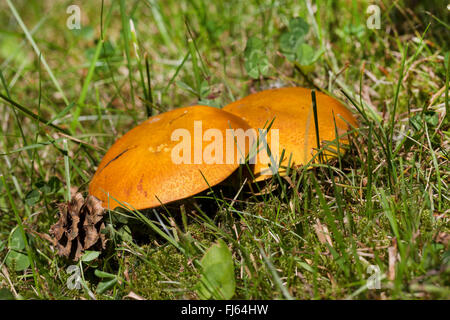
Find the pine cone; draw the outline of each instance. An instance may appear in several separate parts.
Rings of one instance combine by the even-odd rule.
[[[60,256],[64,256],[72,260],[77,261],[82,255],[83,251],[88,249],[101,250],[106,248],[106,240],[105,235],[101,232],[105,227],[103,220],[104,209],[101,205],[101,201],[95,197],[90,195],[84,200],[82,194],[77,192],[73,192],[71,201],[59,204],[59,220],[50,228],[49,232],[52,237],[52,241]]]

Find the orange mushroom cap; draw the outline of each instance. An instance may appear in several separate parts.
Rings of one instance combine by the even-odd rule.
[[[223,155],[230,151],[230,144],[225,143],[226,130],[237,129],[249,130],[250,126],[241,118],[220,109],[206,106],[191,106],[170,111],[152,117],[128,132],[114,143],[104,156],[89,186],[89,193],[100,199],[104,207],[114,208],[118,206],[123,206],[136,209],[152,208],[170,202],[186,198],[203,191],[223,181],[239,167],[239,156],[244,157],[248,154],[249,144],[242,145],[241,141],[232,140],[233,161],[225,161],[217,163],[208,163],[202,158],[200,163],[194,157],[207,149],[211,152],[211,144],[217,141],[211,137],[203,139],[203,132],[214,129],[223,136]],[[179,134],[174,140],[173,132],[190,133],[191,141],[187,141],[189,146],[183,151],[179,152],[180,143],[184,141]],[[202,138],[199,145],[195,140],[195,126],[199,124],[201,120]],[[184,151],[192,157],[189,163],[174,161],[174,156],[184,156]],[[214,155],[220,148],[210,153]]]
[[[316,134],[311,93],[310,89],[295,87],[271,89],[252,94],[228,105],[222,109],[241,117],[250,124],[253,128],[262,129],[274,120],[267,135],[267,143],[270,149],[271,143],[271,131],[278,128],[279,140],[279,157],[285,149],[284,159],[278,172],[283,173],[282,167],[288,165],[292,153],[291,166],[304,165],[311,160],[317,148]],[[320,141],[332,141],[336,139],[336,127],[340,143],[347,144],[349,140],[342,136],[349,128],[349,124],[357,127],[357,122],[348,109],[337,100],[317,91],[316,96],[317,113]],[[265,173],[270,172],[268,164],[256,161],[254,168],[255,181],[263,180],[270,176]],[[326,151],[327,156],[333,155]],[[261,175],[264,170],[264,176]]]

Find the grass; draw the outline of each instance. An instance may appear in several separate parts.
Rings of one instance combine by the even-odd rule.
[[[430,1],[427,5],[413,1],[380,1],[381,29],[366,28],[368,1],[270,1],[171,1],[144,0],[91,2],[81,4],[81,30],[69,30],[66,25],[68,1],[8,1],[0,3],[0,80],[0,146],[0,293],[20,299],[122,299],[137,295],[149,299],[198,299],[196,285],[202,273],[198,262],[210,246],[221,238],[231,249],[235,269],[236,289],[233,299],[450,299],[449,153],[448,88],[449,76],[449,17],[442,1]],[[100,159],[116,138],[152,114],[198,102],[219,107],[255,91],[281,85],[320,88],[345,102],[357,117],[360,127],[351,131],[347,154],[325,164],[311,164],[312,170],[290,170],[287,179],[276,177],[265,184],[232,188],[221,185],[201,194],[196,202],[144,212],[109,212],[106,218],[109,247],[100,257],[80,262],[83,282],[79,290],[67,289],[71,274],[67,268],[73,263],[57,256],[51,245],[36,233],[46,233],[57,218],[57,204],[70,198],[70,186],[76,186],[84,193]],[[308,72],[281,55],[279,38],[293,17],[302,16],[311,27],[305,41],[316,50],[324,51]],[[269,65],[265,75],[253,80],[244,67],[246,42],[250,37],[262,38]],[[381,289],[372,289],[366,280],[377,274]],[[261,194],[258,188],[273,191]],[[130,30],[130,18],[136,30]]]

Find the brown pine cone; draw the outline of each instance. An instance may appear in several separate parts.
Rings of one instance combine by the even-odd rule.
[[[90,195],[85,200],[80,192],[73,192],[71,201],[59,204],[59,220],[50,228],[49,232],[52,237],[53,244],[57,250],[60,256],[64,256],[75,261],[79,260],[85,250],[89,249],[94,250],[101,250],[106,248],[106,240],[105,235],[101,232],[105,227],[103,220],[104,209],[101,205],[101,201],[95,197]]]

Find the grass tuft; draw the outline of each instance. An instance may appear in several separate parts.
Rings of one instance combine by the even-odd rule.
[[[81,30],[66,27],[67,5],[60,1],[5,2],[0,4],[0,69],[0,288],[6,288],[17,299],[121,299],[139,296],[149,299],[199,299],[196,288],[203,271],[200,262],[207,250],[221,238],[232,253],[236,286],[234,299],[450,299],[449,151],[449,24],[446,6],[442,1],[379,1],[381,29],[367,28],[369,1],[306,1],[208,1],[121,1],[84,2],[80,5]],[[360,126],[348,132],[349,146],[337,143],[337,158],[326,162],[312,160],[307,167],[288,169],[288,177],[277,176],[263,184],[247,185],[240,175],[236,186],[214,186],[192,200],[147,211],[109,211],[105,220],[109,247],[96,259],[77,262],[82,278],[81,289],[68,289],[71,262],[57,256],[50,243],[41,237],[57,219],[57,204],[70,199],[71,185],[86,193],[88,184],[106,150],[121,135],[151,115],[182,106],[205,103],[219,108],[252,92],[278,86],[304,86],[330,94],[344,102],[357,118]],[[292,19],[300,17],[310,26],[310,33],[302,32],[302,43],[284,43]],[[248,61],[244,50],[250,38],[258,38],[265,45],[257,50],[265,62]],[[336,149],[334,142],[324,143],[317,132],[319,154]],[[308,60],[306,46],[320,53],[308,67],[299,64]],[[247,73],[246,65],[261,67],[264,71],[255,79]],[[296,50],[289,59],[284,55],[291,48]],[[313,110],[317,131],[317,111]]]

